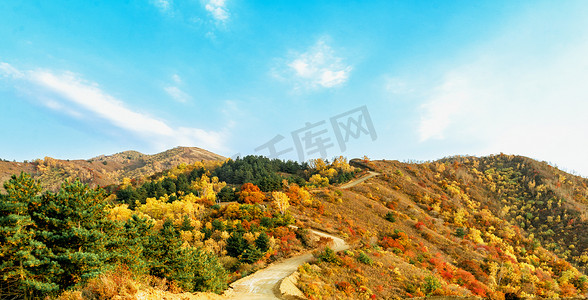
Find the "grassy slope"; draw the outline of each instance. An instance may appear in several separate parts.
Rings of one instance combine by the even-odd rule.
[[[458,157],[434,163],[409,164],[392,161],[371,162],[369,167],[383,174],[348,190],[331,188],[316,194],[323,199],[323,208],[317,209],[301,206],[293,207],[298,219],[309,226],[341,234],[354,244],[355,249],[341,255],[339,265],[324,262],[302,268],[300,285],[306,294],[315,298],[350,297],[357,298],[374,296],[378,298],[408,297],[429,294],[454,295],[478,295],[501,299],[507,292],[520,295],[571,296],[586,293],[586,286],[581,275],[568,261],[583,270],[585,265],[582,255],[586,249],[586,180],[565,173],[547,165],[524,157],[506,156],[493,156],[484,158]],[[361,263],[358,258],[362,251],[372,260],[372,264]],[[395,222],[387,221],[383,216],[392,211]],[[464,238],[455,235],[458,228],[463,228]],[[435,286],[433,281],[439,281],[440,287]]]

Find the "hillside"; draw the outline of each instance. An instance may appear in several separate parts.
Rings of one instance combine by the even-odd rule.
[[[293,260],[313,252],[314,259],[300,266],[294,283],[310,299],[393,299],[432,296],[451,296],[498,299],[586,297],[588,292],[588,248],[587,213],[588,179],[568,174],[545,163],[520,156],[496,155],[485,157],[451,157],[432,162],[410,163],[391,161],[347,160],[340,156],[333,161],[313,160],[302,164],[254,156],[225,161],[215,160],[181,164],[140,180],[127,180],[104,191],[91,191],[77,183],[68,184],[57,193],[39,193],[35,183],[25,177],[9,180],[7,194],[0,194],[0,221],[11,243],[7,243],[2,255],[21,262],[22,271],[37,282],[32,291],[44,295],[79,293],[101,297],[128,294],[132,300],[147,290],[180,295],[184,292],[223,292],[227,285],[266,267]],[[148,159],[140,153],[128,152],[89,161],[107,167]],[[337,254],[328,247],[329,239],[313,237],[311,228],[343,238],[350,248]],[[2,267],[10,280],[0,285],[16,291],[31,289],[12,269]],[[165,152],[151,162],[177,161],[177,156]],[[62,263],[72,257],[96,257],[98,264],[90,264],[85,260]],[[124,278],[133,278],[133,286],[117,286],[111,282],[132,282]],[[126,175],[150,164],[129,166]],[[22,248],[30,250],[30,256],[19,256]],[[88,234],[88,239],[77,240],[78,233]],[[32,258],[43,263],[29,265]],[[169,151],[183,152],[187,148],[177,148]],[[82,268],[69,268],[70,264],[79,264]],[[95,235],[106,235],[101,239],[89,238]],[[253,286],[247,286],[251,291],[260,290]],[[66,244],[61,239],[73,239]]]
[[[39,179],[44,189],[56,190],[65,179],[72,179],[79,178],[83,182],[95,186],[104,186],[121,183],[123,178],[132,178],[139,179],[174,167],[182,163],[187,164],[205,160],[224,160],[224,157],[196,147],[178,147],[156,154],[148,155],[135,151],[127,151],[111,155],[103,155],[85,160],[63,160],[47,157],[30,162],[20,162],[0,161],[0,183],[8,180],[11,175],[26,172],[32,174],[34,179]]]
[[[588,279],[585,274],[588,258],[586,193],[588,192],[586,179],[568,174],[544,163],[520,156],[497,155],[486,157],[454,157],[432,162],[415,164],[392,161],[354,162],[382,174],[348,189],[330,187],[317,193],[323,206],[315,210],[297,206],[291,212],[302,225],[335,233],[347,238],[353,249],[344,253],[331,262],[320,261],[300,268],[301,277],[299,286],[310,299],[363,298],[373,295],[379,299],[433,295],[481,296],[496,299],[537,296],[549,298],[554,297],[586,296]]]

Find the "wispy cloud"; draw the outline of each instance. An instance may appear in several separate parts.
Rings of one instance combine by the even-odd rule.
[[[151,3],[159,10],[163,13],[168,13],[172,7],[172,0],[152,0]]]
[[[206,0],[203,4],[207,12],[217,21],[224,24],[229,18],[230,15],[226,5],[226,1],[224,0]]]
[[[181,84],[183,81],[181,77],[177,74],[173,74],[172,77],[171,77],[173,81],[177,84]]]
[[[165,92],[169,95],[175,100],[179,102],[184,103],[188,102],[191,98],[191,96],[185,92],[179,87],[183,85],[183,81],[181,77],[177,74],[172,74],[171,79],[173,83],[164,87],[163,88]]]
[[[433,90],[433,96],[420,107],[422,112],[419,129],[420,141],[425,141],[431,139],[444,139],[447,130],[457,120],[462,120],[465,115],[472,112],[467,111],[467,103],[473,100],[481,100],[479,99],[472,99],[472,91],[471,82],[462,74],[455,73],[447,74],[444,82]]]
[[[168,87],[164,87],[164,90],[174,99],[179,102],[183,103],[188,102],[191,97],[186,93],[176,86],[166,86]]]
[[[147,142],[159,149],[164,149],[180,145],[189,146],[196,146],[216,151],[227,151],[224,145],[226,133],[185,127],[173,128],[165,121],[141,112],[137,112],[128,107],[125,103],[103,91],[97,84],[83,80],[79,75],[69,72],[58,74],[54,72],[45,70],[34,70],[22,71],[6,63],[0,63],[0,74],[15,81],[33,97],[41,101],[50,109],[72,116],[81,116],[98,118]],[[78,118],[83,121],[89,118]]]
[[[326,39],[323,38],[318,40],[315,44],[304,52],[293,52],[285,61],[285,65],[280,66],[274,71],[276,77],[290,81],[294,83],[296,89],[304,89],[333,88],[344,84],[348,79],[353,68],[344,62],[344,59],[336,55],[334,50],[327,44]]]

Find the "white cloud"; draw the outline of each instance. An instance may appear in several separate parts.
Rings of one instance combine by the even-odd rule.
[[[7,63],[3,62],[0,62],[0,74],[4,77],[20,78],[24,75],[22,73],[11,65]]]
[[[204,3],[205,10],[209,12],[214,19],[222,23],[226,22],[229,18],[229,14],[228,10],[226,6],[226,1],[224,0],[209,0]]]
[[[352,70],[351,66],[344,63],[344,59],[336,55],[334,50],[330,47],[324,39],[319,39],[316,44],[309,48],[306,52],[300,53],[294,53],[291,58],[287,60],[285,70],[282,66],[279,71],[275,72],[277,77],[286,79],[295,83],[295,89],[303,88],[307,89],[326,88],[331,88],[339,86],[345,83],[348,79]]]
[[[434,96],[421,106],[422,112],[419,129],[420,141],[425,141],[429,139],[445,139],[445,133],[452,123],[459,119],[463,119],[464,115],[467,113],[466,108],[467,102],[471,101],[472,93],[471,93],[468,79],[458,74],[447,74],[443,83],[434,90]]]
[[[524,28],[536,28],[525,23],[521,30],[511,26],[509,32],[468,54],[470,59],[446,71],[441,83],[435,87],[420,108],[421,116],[418,132],[421,141],[432,141],[442,139],[457,144],[477,145],[479,155],[502,152],[524,155],[553,162],[568,169],[574,169],[588,177],[588,162],[585,158],[585,152],[588,147],[588,124],[586,115],[588,110],[588,91],[585,80],[588,76],[588,43],[582,38],[588,35],[587,30],[546,44],[542,36],[543,31],[538,24],[537,35],[530,35]],[[576,33],[578,27],[571,25],[568,29]]]
[[[179,102],[184,103],[188,102],[191,98],[191,96],[182,90],[179,86],[181,86],[183,82],[182,78],[177,74],[173,74],[171,77],[172,82],[173,80],[174,85],[170,85],[163,88],[168,95],[169,95],[175,100]]]
[[[177,84],[181,84],[183,82],[181,78],[178,74],[173,74],[172,77],[171,77],[173,81]]]
[[[172,4],[171,0],[152,0],[151,3],[163,13],[170,11]]]
[[[84,120],[90,117],[98,118],[112,125],[152,144],[160,150],[178,146],[196,146],[215,151],[227,151],[224,145],[225,133],[185,127],[173,128],[164,121],[144,113],[137,112],[128,108],[126,104],[105,92],[96,84],[82,80],[78,75],[68,72],[61,74],[43,70],[25,71],[20,71],[8,64],[2,63],[0,67],[0,73],[15,80],[22,90],[28,91],[31,96],[41,101],[48,107],[59,112]]]
[[[186,93],[179,88],[175,86],[166,86],[168,87],[164,87],[164,90],[174,99],[179,102],[183,103],[188,102],[191,97]]]

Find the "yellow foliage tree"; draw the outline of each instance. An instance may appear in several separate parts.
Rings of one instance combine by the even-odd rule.
[[[197,203],[196,198],[191,194],[181,197],[180,200],[169,203],[166,197],[160,197],[159,199],[153,198],[147,198],[145,204],[137,205],[136,211],[144,214],[156,220],[161,220],[170,219],[173,221],[180,221],[185,216],[186,216],[193,220],[197,220],[201,218],[204,210],[204,206]]]
[[[354,168],[351,166],[349,164],[346,158],[342,156],[338,156],[340,157],[335,158],[332,164],[330,165],[336,169],[341,171],[345,173],[350,172],[352,172]]]
[[[318,173],[321,175],[328,178],[333,178],[338,175],[338,171],[334,168],[327,168],[322,170]]]
[[[274,191],[273,193],[272,191],[273,204],[276,208],[281,214],[285,214],[285,213],[290,205],[288,196],[282,192],[280,192]]]
[[[217,194],[222,188],[226,186],[226,182],[222,182],[215,176],[211,178],[204,173],[199,180],[194,180],[191,184],[191,188],[197,191],[202,202],[206,203],[211,205],[214,204],[217,199]]]
[[[326,169],[328,166],[326,162],[321,158],[316,158],[318,159],[311,159],[309,162],[309,166],[313,169],[317,171],[321,171]]]
[[[327,177],[324,177],[319,174],[316,174],[310,177],[309,182],[312,186],[319,187],[323,187],[328,185],[329,183],[329,181]]]

